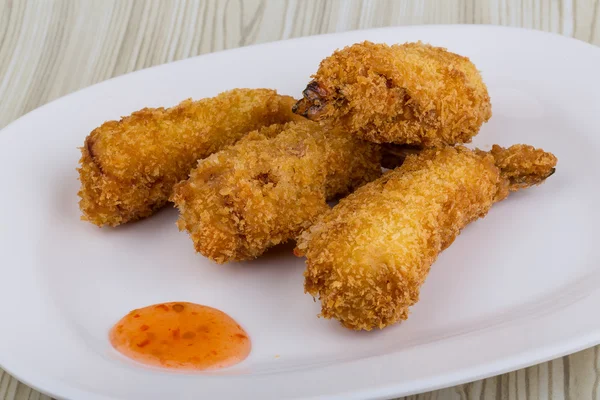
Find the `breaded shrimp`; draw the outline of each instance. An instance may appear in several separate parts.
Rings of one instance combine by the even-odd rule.
[[[290,111],[295,99],[288,96],[277,95],[276,91],[265,89],[235,89],[211,98],[195,101],[187,100],[172,108],[143,109],[117,121],[109,121],[92,131],[81,150],[79,177],[81,184],[79,204],[83,214],[81,218],[99,226],[108,225],[114,226],[149,216],[166,203],[175,183],[186,178],[198,160],[234,143],[250,131],[269,125],[303,118],[295,115]]]
[[[323,318],[337,318],[345,327],[357,330],[382,328],[408,318],[409,307],[418,301],[420,288],[439,253],[451,244],[467,224],[486,215],[493,203],[502,200],[512,191],[538,184],[552,174],[557,161],[553,154],[525,145],[516,145],[506,149],[494,145],[491,152],[473,151],[461,146],[425,150],[419,154],[408,156],[403,165],[378,179],[360,188],[318,219],[313,226],[301,234],[295,252],[297,256],[306,255],[305,291],[320,298]]]
[[[364,139],[378,143],[392,143],[416,145],[427,147],[467,143],[491,117],[490,97],[477,69],[468,58],[419,42],[392,46],[363,42],[337,51],[322,61],[316,74],[303,92],[304,98],[294,106],[294,111],[312,120],[331,122]]]
[[[362,141],[336,129],[328,128],[307,120],[279,126],[272,126],[250,134],[236,144],[199,162],[198,167],[191,172],[189,179],[176,185],[172,199],[181,214],[178,223],[180,230],[187,230],[197,251],[219,263],[247,260],[258,257],[270,247],[294,238],[304,229],[310,226],[317,216],[329,209],[326,200],[342,195],[363,184],[381,176],[381,153],[378,145]]]

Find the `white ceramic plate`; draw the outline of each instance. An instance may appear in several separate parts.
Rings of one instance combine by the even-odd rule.
[[[0,134],[0,277],[0,365],[21,380],[53,396],[76,399],[319,398],[383,398],[440,388],[527,366],[600,343],[600,319],[596,318],[600,297],[600,270],[594,237],[598,226],[600,128],[600,50],[585,43],[535,31],[479,26],[431,26],[360,31],[278,42],[207,55],[141,71],[98,84],[37,109],[5,128]],[[298,97],[321,59],[339,47],[365,40],[391,43],[422,40],[470,57],[482,72],[491,94],[494,116],[473,143],[485,148],[492,144],[529,143],[555,153],[559,160],[557,172],[545,185],[518,193],[495,207],[485,219],[472,224],[436,262],[408,321],[378,332],[351,332],[331,321],[316,318],[320,305],[303,293],[303,260],[291,256],[291,246],[279,248],[252,263],[218,266],[195,254],[188,237],[175,228],[176,212],[170,208],[145,221],[113,229],[100,229],[79,220],[76,167],[84,137],[97,125],[147,106],[172,105],[188,97],[203,98],[234,87],[271,87]],[[213,306],[230,314],[245,327],[254,342],[251,357],[235,367],[211,373],[176,373],[142,367],[119,356],[110,346],[106,333],[113,323],[132,309],[163,301],[190,301]]]

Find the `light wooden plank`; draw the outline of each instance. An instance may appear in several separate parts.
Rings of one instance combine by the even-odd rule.
[[[97,82],[132,71],[213,51],[301,36],[366,28],[415,24],[476,23],[518,26],[559,33],[600,46],[600,0],[380,0],[246,0],[238,1],[114,0],[98,1],[56,0],[36,1],[0,0],[0,128],[27,112],[54,99]],[[413,400],[482,399],[600,399],[600,346],[575,354],[515,372],[455,387],[408,397]],[[0,371],[0,400],[49,399]]]

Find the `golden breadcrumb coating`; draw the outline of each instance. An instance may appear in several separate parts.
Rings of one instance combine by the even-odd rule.
[[[556,158],[551,154],[523,144],[504,149],[496,145],[491,152],[473,151],[461,146],[425,150],[419,154],[408,156],[402,166],[363,186],[320,217],[313,226],[301,234],[295,251],[297,255],[306,255],[305,291],[319,297],[322,305],[322,317],[338,319],[346,327],[356,330],[382,328],[407,318],[410,307],[418,301],[420,288],[439,253],[450,245],[469,222],[486,215],[492,204],[505,198],[509,192],[540,183],[554,172]]]
[[[172,108],[143,109],[117,121],[109,121],[92,131],[81,150],[82,154],[79,171],[81,184],[79,205],[83,213],[82,219],[99,226],[108,225],[114,226],[149,216],[166,203],[175,183],[186,178],[198,160],[236,142],[248,132],[270,124],[287,122],[301,118],[292,114],[293,97],[279,95],[272,89],[235,89],[210,98],[197,101],[187,100]]]
[[[487,89],[477,69],[468,58],[449,52],[445,48],[435,47],[418,42],[391,46],[364,42],[337,51],[322,61],[317,72],[303,93],[305,97],[293,107],[296,112],[316,121],[328,121],[340,126],[364,139],[378,143],[393,143],[419,145],[427,147],[467,143],[491,117],[491,104]]]
[[[189,179],[176,185],[172,200],[180,210],[179,229],[188,231],[197,251],[219,263],[252,259],[258,257],[270,247],[296,237],[302,229],[308,228],[318,215],[328,210],[327,199],[346,194],[353,189],[380,176],[380,146],[362,141],[336,129],[327,128],[313,122],[306,120],[267,128],[249,134],[236,144],[200,161],[197,168],[192,171]]]

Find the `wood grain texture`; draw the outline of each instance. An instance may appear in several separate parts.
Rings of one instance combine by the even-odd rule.
[[[366,28],[415,24],[476,23],[527,27],[558,33],[600,45],[600,0],[409,0],[403,1],[377,0],[226,0],[189,1],[159,0],[62,0],[0,0],[0,128],[28,112],[56,98],[109,78],[143,68],[218,50],[301,36]],[[600,399],[600,347],[595,347],[563,358],[507,374],[451,388],[408,397],[413,400],[482,399],[532,400],[537,399]],[[48,399],[0,370],[0,400]]]

